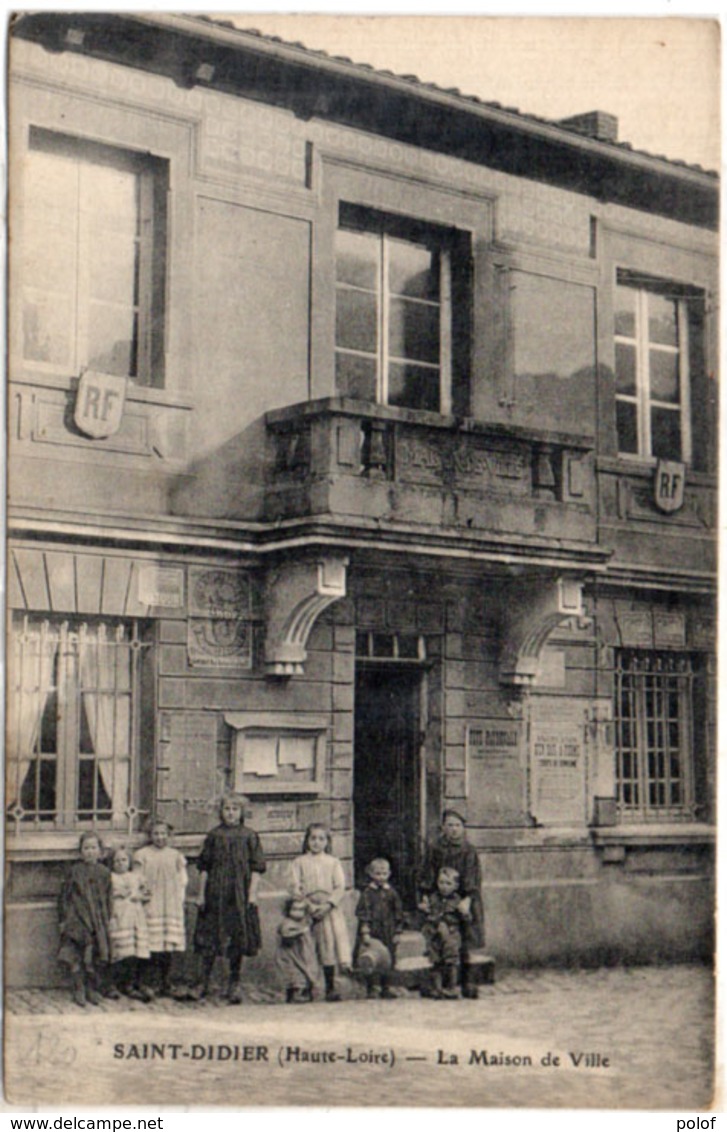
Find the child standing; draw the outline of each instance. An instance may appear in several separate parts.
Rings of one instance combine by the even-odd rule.
[[[446,867],[439,869],[436,891],[423,898],[420,907],[426,914],[423,932],[427,945],[427,953],[433,965],[433,981],[432,998],[458,998],[457,986],[464,927],[471,920],[469,898],[463,898],[459,890],[460,878],[456,870]]]
[[[207,835],[197,862],[203,881],[200,910],[195,935],[195,949],[202,958],[202,980],[196,991],[197,998],[207,995],[212,970],[216,956],[227,953],[230,965],[228,996],[230,1004],[242,1003],[240,979],[242,957],[257,955],[261,945],[260,925],[257,907],[257,892],[260,875],[265,872],[266,865],[258,833],[244,825],[244,808],[247,801],[242,796],[231,794],[222,799],[220,807],[221,824]]]
[[[72,982],[72,996],[75,1003],[83,1008],[88,1003],[99,1005],[101,1001],[100,989],[102,977],[107,975],[107,966],[111,957],[109,926],[111,910],[111,878],[107,869],[99,862],[104,849],[97,834],[89,832],[81,836],[79,844],[80,860],[73,865],[60,893],[58,902],[60,935],[59,960],[68,967]]]
[[[148,960],[150,953],[147,925],[143,905],[150,897],[139,872],[132,871],[130,854],[126,848],[118,847],[114,852],[112,858],[111,887],[112,909],[109,927],[112,961],[117,989],[132,998],[147,1002],[153,1000],[153,993],[140,985],[140,960]]]
[[[396,961],[396,952],[403,925],[403,911],[401,899],[389,882],[391,872],[389,862],[383,858],[376,858],[369,863],[366,871],[369,881],[362,893],[357,906],[358,932],[355,953],[355,962],[372,939],[380,941],[387,948],[392,968]],[[389,984],[390,978],[389,972],[381,970],[378,974],[373,972],[364,976],[366,985],[367,997],[373,997],[377,980],[380,984],[380,995],[384,1000],[396,997]]]
[[[278,941],[276,955],[276,964],[285,983],[286,991],[285,1003],[311,1002],[313,997],[313,987],[318,975],[318,966],[312,934],[312,919],[305,901],[292,896],[286,903],[284,917],[278,928]]]
[[[341,969],[348,970],[351,964],[351,947],[342,910],[339,906],[345,892],[345,880],[341,863],[331,852],[331,839],[329,831],[324,825],[313,823],[307,827],[301,855],[292,862],[292,894],[309,901],[313,922],[312,933],[318,959],[323,969],[325,984],[325,997],[327,1002],[338,1002],[341,998],[335,988],[335,969],[337,960]]]
[[[182,854],[168,844],[172,826],[163,819],[153,818],[148,825],[149,843],[135,854],[135,864],[150,895],[145,907],[151,956],[152,976],[156,990],[163,995],[172,994],[171,965],[174,954],[185,950],[184,902],[187,880],[186,861]]]

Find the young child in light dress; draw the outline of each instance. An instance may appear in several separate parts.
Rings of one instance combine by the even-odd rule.
[[[284,916],[277,930],[278,937],[276,953],[276,965],[285,985],[285,1003],[312,1002],[314,985],[318,978],[319,967],[312,932],[313,921],[307,903],[301,899],[292,897],[286,901]]]
[[[148,930],[144,906],[149,899],[149,893],[138,870],[133,872],[130,852],[124,847],[117,847],[112,855],[111,892],[112,907],[109,929],[111,943],[112,971],[116,988],[129,997],[147,1002],[153,1000],[154,994],[141,981],[141,962],[150,958]]]
[[[307,826],[301,853],[292,863],[291,894],[307,901],[313,922],[312,933],[318,960],[323,968],[326,1002],[339,1002],[341,997],[335,986],[336,964],[344,973],[350,970],[352,958],[350,942],[341,904],[345,891],[345,879],[341,863],[331,852],[331,837],[327,828],[318,822]]]
[[[184,903],[188,877],[185,858],[180,852],[168,844],[172,827],[163,819],[153,817],[148,826],[150,842],[136,853],[134,863],[150,895],[145,907],[151,962],[151,975],[155,990],[162,995],[170,995],[172,991],[171,965],[174,954],[185,951]]]

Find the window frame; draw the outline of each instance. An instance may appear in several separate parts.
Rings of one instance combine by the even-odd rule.
[[[28,156],[35,152],[55,154],[77,164],[79,168],[97,166],[134,174],[137,179],[137,222],[134,242],[138,247],[138,259],[134,266],[131,301],[104,300],[106,306],[127,306],[134,311],[136,332],[132,339],[133,361],[129,368],[136,372],[121,375],[137,388],[163,388],[165,375],[169,168],[168,160],[124,146],[114,145],[30,123],[26,140]],[[89,270],[93,245],[88,217],[81,220],[80,174],[75,199],[75,213],[70,222],[75,258],[75,278],[68,295],[72,310],[67,359],[63,361],[45,360],[27,355],[24,328],[20,332],[20,355],[24,366],[43,373],[78,376],[86,369],[104,373],[114,371],[90,364],[89,328],[92,320]],[[29,211],[28,192],[23,192],[23,226],[27,233],[32,225],[39,227],[43,222],[42,214]],[[44,292],[27,281],[25,263],[21,267],[20,308],[23,321],[26,293],[30,290]]]
[[[634,337],[617,333],[615,325],[615,309],[612,338],[614,354],[614,380],[616,447],[619,458],[632,461],[655,463],[660,459],[675,460],[691,466],[693,459],[691,393],[692,380],[689,302],[704,301],[704,292],[665,278],[655,277],[620,267],[615,272],[614,288],[623,287],[634,292]],[[678,403],[664,401],[652,396],[652,384],[649,354],[651,350],[676,355],[678,359]],[[674,301],[676,309],[677,345],[651,342],[649,335],[649,295],[660,295]],[[652,413],[653,408],[666,410],[679,415],[680,455],[658,455],[653,452]],[[633,395],[618,392],[616,349],[619,344],[634,348],[634,375],[635,391]],[[636,415],[636,453],[622,450],[618,424],[618,404],[633,404]]]
[[[697,767],[695,762],[694,683],[699,671],[697,658],[689,653],[620,647],[614,653],[614,735],[616,804],[619,824],[696,821],[698,807],[696,796]],[[674,785],[681,791],[681,800],[675,801],[666,797]],[[676,749],[669,741],[670,723],[679,735]],[[670,716],[668,699],[670,694],[676,698],[677,714]],[[664,802],[652,801],[652,795],[664,787]],[[653,723],[653,743],[649,744],[649,723]],[[624,696],[627,697],[628,711],[623,712]],[[652,698],[652,715],[648,710],[650,693]],[[676,773],[671,760],[676,756]]]
[[[47,835],[94,830],[100,833],[130,832],[139,811],[141,788],[141,734],[146,730],[145,683],[147,659],[153,656],[153,638],[145,623],[136,619],[29,613],[15,614],[10,628],[11,648],[18,660],[9,682],[8,697],[16,697],[16,735],[9,721],[6,799],[6,824],[22,842],[36,834]],[[104,686],[100,669],[87,687],[81,657],[84,633],[88,640],[128,649],[128,688],[119,672],[118,656],[114,653],[113,674],[112,752],[109,758],[95,749],[84,694],[96,698],[96,727],[100,727],[100,701]],[[21,698],[36,696],[42,683],[42,641],[56,642],[41,704],[38,697],[31,748],[25,751],[18,739],[23,728]],[[44,762],[53,762],[53,809],[40,810],[40,769],[35,772],[35,808],[25,810],[21,794],[34,763],[39,767]],[[79,789],[83,764],[94,764],[91,808],[85,807]],[[24,682],[23,649],[32,638],[38,639],[37,664],[28,674],[30,684]],[[118,701],[128,700],[128,718],[124,730],[129,749],[118,748]],[[107,789],[111,781],[115,787],[126,776],[125,799],[114,799]],[[47,721],[55,740],[54,749],[43,750],[43,733]],[[109,807],[98,807],[99,782],[109,798]],[[111,778],[105,783],[100,764],[107,763]],[[84,739],[91,742],[91,749],[84,749]]]
[[[447,416],[455,412],[467,415],[463,401],[464,377],[468,368],[471,328],[470,298],[471,294],[471,233],[439,223],[391,212],[382,211],[339,198],[337,205],[335,241],[340,231],[358,232],[379,239],[376,289],[360,288],[363,293],[376,294],[376,349],[370,352],[339,345],[334,328],[334,359],[341,355],[375,358],[375,398],[360,398],[368,403],[409,412],[425,411]],[[393,354],[390,348],[389,317],[389,300],[401,297],[389,285],[389,259],[391,244],[402,241],[415,247],[423,247],[437,254],[439,269],[437,300],[415,300],[406,295],[404,299],[438,307],[439,359],[437,364]],[[392,402],[388,369],[392,363],[438,370],[438,406],[434,409]],[[339,291],[359,289],[339,279],[337,268],[334,273],[334,305],[337,310]],[[346,398],[353,395],[341,388],[336,377],[337,394]],[[337,266],[337,248],[333,260]]]

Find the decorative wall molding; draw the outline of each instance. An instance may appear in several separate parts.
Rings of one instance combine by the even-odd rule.
[[[562,575],[554,579],[528,579],[526,586],[514,579],[510,584],[510,600],[506,602],[508,608],[500,667],[500,679],[503,684],[532,686],[537,676],[541,651],[549,635],[560,624],[572,616],[583,617],[583,583],[580,579]]]
[[[328,606],[346,595],[346,571],[349,558],[340,555],[329,554],[318,558],[284,563],[269,571],[266,588],[266,638],[265,655],[266,671],[269,676],[286,677],[302,674],[307,656],[307,641],[315,621]]]

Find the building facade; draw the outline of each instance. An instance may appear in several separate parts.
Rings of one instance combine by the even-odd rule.
[[[138,844],[145,815],[160,811],[173,823],[177,844],[193,859],[225,788],[244,791],[270,861],[260,906],[270,945],[289,866],[310,820],[329,823],[353,893],[370,856],[385,854],[411,911],[420,850],[447,805],[463,810],[483,864],[488,950],[502,963],[641,961],[711,955],[715,773],[715,635],[717,177],[619,144],[615,119],[598,111],[556,124],[196,17],[47,13],[18,17],[11,32],[11,304],[10,308],[6,968],[10,986],[57,982],[55,893],[83,829]]]

